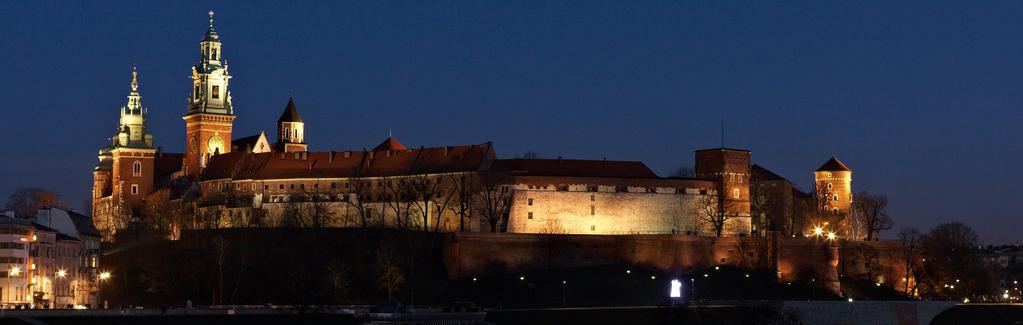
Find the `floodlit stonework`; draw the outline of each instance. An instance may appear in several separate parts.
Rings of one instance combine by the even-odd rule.
[[[805,194],[776,174],[770,181],[777,190],[759,191],[765,184],[755,178],[750,150],[715,148],[694,151],[694,173],[685,177],[661,177],[640,161],[558,159],[499,159],[493,143],[430,147],[408,147],[391,136],[372,149],[327,151],[309,151],[308,130],[330,125],[303,121],[295,97],[289,99],[276,123],[277,130],[234,139],[234,120],[245,111],[234,108],[228,83],[231,79],[220,34],[214,30],[212,11],[209,26],[199,42],[200,61],[192,67],[188,103],[183,118],[186,133],[183,153],[161,152],[148,128],[148,113],[141,103],[138,75],[133,69],[127,104],[121,108],[118,131],[99,153],[99,163],[93,171],[93,217],[105,240],[114,240],[121,231],[132,226],[177,238],[182,230],[242,227],[388,227],[447,232],[486,231],[519,233],[608,234],[685,234],[705,236],[760,236],[773,229],[792,235],[805,235],[815,216],[834,208],[848,212],[851,202],[851,171],[833,171],[831,160],[819,172],[816,192],[839,196],[838,200],[810,213],[797,208],[816,195]]]

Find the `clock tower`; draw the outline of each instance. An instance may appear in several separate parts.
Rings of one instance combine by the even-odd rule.
[[[209,11],[209,28],[200,42],[201,61],[192,67],[191,76],[192,82],[191,93],[188,99],[188,110],[184,117],[186,128],[186,145],[183,172],[189,179],[196,179],[205,167],[209,159],[214,155],[230,152],[233,122],[235,118],[228,85],[230,78],[226,62],[222,59],[221,42],[213,26],[213,11]]]

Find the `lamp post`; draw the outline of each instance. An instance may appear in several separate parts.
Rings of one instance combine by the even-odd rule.
[[[11,278],[20,274],[20,268],[17,266],[12,266],[9,270],[7,278],[8,278],[8,301],[9,303],[13,301],[15,299],[11,298],[12,294],[12,287],[11,282]]]
[[[56,273],[56,278],[58,278],[54,281],[58,288],[63,286],[60,286],[60,279],[65,279],[67,274],[66,270],[62,268],[63,269],[59,269]],[[60,295],[56,294],[57,290],[55,288],[55,304],[58,305],[54,307],[58,307],[60,306],[59,301]]]
[[[107,280],[111,277],[111,273],[109,271],[105,271],[98,274],[97,289],[97,309],[101,301],[101,284],[102,282]],[[105,303],[104,306],[105,308]]]

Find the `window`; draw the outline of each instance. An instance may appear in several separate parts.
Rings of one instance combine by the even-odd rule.
[[[211,98],[216,99],[220,98],[219,97],[219,86],[212,86],[212,91]]]
[[[532,206],[533,204],[533,200],[532,198],[528,198],[527,200],[527,204],[528,206]]]
[[[279,184],[279,188],[280,190],[284,190],[284,184]]]
[[[194,99],[198,100],[200,91],[200,86],[196,85],[194,91]]]
[[[829,190],[833,188],[833,184],[832,183],[828,183],[826,187],[828,188],[826,189],[830,189]]]
[[[137,195],[138,193],[138,185],[136,184],[132,184],[131,187],[131,194],[133,195]]]
[[[527,218],[529,219],[533,219],[533,212],[528,212],[527,214]]]
[[[264,185],[264,190],[268,190],[269,189],[269,185]]]
[[[337,188],[337,184],[336,182],[332,182],[331,185],[331,187],[332,189]]]
[[[141,162],[137,161],[136,160],[133,164],[133,176],[141,176],[142,170],[142,166]]]
[[[590,198],[591,201],[595,201],[595,196],[596,195],[592,194],[591,193]]]
[[[292,190],[296,189],[295,188],[295,184],[289,184],[289,188]]]
[[[595,225],[591,225],[591,231],[595,231]]]
[[[734,188],[736,189],[733,189],[733,198],[735,199],[739,199],[740,197],[740,190],[738,188]]]
[[[591,210],[590,208],[590,213],[591,215],[595,215],[595,206],[592,205],[590,206]]]
[[[837,195],[833,195],[833,201],[837,201],[836,202],[839,200]]]

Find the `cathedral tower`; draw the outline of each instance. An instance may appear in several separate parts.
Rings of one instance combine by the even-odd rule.
[[[154,172],[154,161],[157,151],[153,143],[153,135],[149,132],[147,119],[148,111],[141,103],[137,72],[133,67],[130,93],[127,97],[126,106],[121,106],[118,131],[110,140],[110,145],[99,151],[99,163],[94,170],[93,206],[95,215],[99,215],[98,211],[103,211],[106,216],[120,215],[129,211],[124,211],[130,204],[140,201],[147,195],[153,192]],[[99,202],[109,195],[110,199],[105,207],[99,207]],[[99,219],[96,226],[108,226],[103,224],[104,220]]]
[[[290,98],[281,116],[277,121],[278,133],[277,151],[284,152],[307,151],[307,145],[304,141],[304,123],[297,110],[293,98]]]
[[[184,117],[186,128],[186,150],[183,167],[184,174],[191,179],[195,179],[201,172],[212,155],[230,152],[233,122],[235,118],[228,84],[231,77],[228,72],[228,65],[222,60],[221,41],[213,26],[213,11],[209,11],[209,28],[200,42],[201,61],[192,68],[192,92],[188,100],[188,110]]]
[[[853,196],[851,186],[851,180],[852,170],[843,163],[833,156],[814,172],[816,192],[819,199],[818,204],[822,215],[827,216],[830,223],[841,225],[839,226],[838,233],[844,236],[848,235],[849,226],[848,221],[852,211]]]

